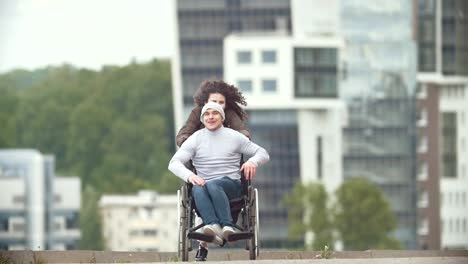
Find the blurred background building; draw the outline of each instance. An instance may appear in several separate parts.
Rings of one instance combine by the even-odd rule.
[[[249,1],[235,0],[221,1],[207,0],[199,1],[179,0],[176,7],[177,47],[173,63],[173,89],[177,128],[179,128],[193,106],[192,96],[201,81],[208,78],[222,78],[239,86],[248,98],[249,122],[254,141],[268,149],[273,160],[259,171],[256,183],[260,191],[262,238],[262,247],[287,247],[287,210],[278,203],[299,179],[322,181],[330,192],[344,179],[354,177],[366,177],[381,187],[398,218],[399,225],[395,235],[406,248],[416,248],[416,202],[414,137],[414,120],[410,113],[414,112],[413,94],[416,83],[417,51],[412,29],[413,19],[413,3],[409,1],[378,2],[372,1],[307,1],[293,0]]]
[[[178,235],[177,231],[178,227],[177,200],[177,195],[163,195],[150,191],[141,191],[136,195],[103,195],[99,202],[102,221],[102,228],[105,245],[105,250],[126,251],[150,251],[173,252],[177,252]]]
[[[292,33],[291,1],[177,1],[177,47],[173,63],[173,89],[177,128],[179,128],[193,106],[192,96],[203,79],[221,78],[240,87],[248,100],[249,126],[254,141],[269,150],[271,162],[260,170],[255,183],[260,190],[260,219],[262,247],[285,247],[303,241],[289,242],[288,237],[287,209],[280,202],[296,182],[320,180],[326,182],[327,190],[332,191],[342,183],[341,135],[345,108],[338,98],[339,90],[340,55],[343,42],[332,27],[325,30],[325,34],[315,34],[308,36],[301,31],[297,36]],[[298,28],[308,29],[307,12],[296,15]],[[294,10],[298,12],[310,5],[307,1],[298,1]],[[336,16],[328,19],[337,20]]]
[[[44,155],[35,150],[23,149],[2,149],[0,153],[0,185],[3,189],[0,193],[0,249],[9,250],[20,250],[24,249],[35,250],[60,250],[77,249],[80,236],[80,231],[78,226],[81,196],[80,178],[76,177],[56,177],[54,156]]]
[[[418,90],[416,96],[416,118],[418,142],[417,147],[418,213],[418,238],[420,248],[429,249],[450,248],[455,249],[468,248],[468,202],[467,198],[468,188],[467,170],[468,162],[467,148],[468,82],[468,30],[468,2],[458,0],[431,0],[427,1],[419,0],[417,4],[418,68]]]

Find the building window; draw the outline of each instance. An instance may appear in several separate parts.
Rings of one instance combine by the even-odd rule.
[[[424,218],[419,221],[418,235],[427,235],[429,232],[429,224],[428,219]]]
[[[262,80],[262,85],[263,91],[268,92],[275,92],[277,89],[277,81],[273,79],[264,79],[266,80]]]
[[[416,111],[416,115],[417,125],[419,127],[425,127],[427,124],[427,110],[425,109],[421,109],[418,111]]]
[[[422,181],[427,180],[428,176],[428,167],[427,162],[424,161],[420,163],[418,167],[418,180]]]
[[[418,207],[420,208],[424,208],[428,207],[429,200],[427,191],[423,191],[425,190],[421,191],[420,192],[418,200]]]
[[[146,229],[142,231],[144,237],[145,236],[156,236],[157,234],[157,230],[151,229]]]
[[[16,195],[14,196],[13,197],[13,203],[18,204],[24,204],[25,198],[23,195]]]
[[[320,181],[322,179],[323,175],[323,165],[322,167],[323,159],[322,147],[323,143],[322,136],[318,136],[317,139],[317,177]]]
[[[425,136],[421,136],[418,140],[418,153],[420,153],[422,154],[427,152],[428,150],[428,146],[427,137]]]
[[[266,51],[262,51],[262,62],[267,64],[271,64],[276,63],[277,58],[276,57],[276,51],[274,50],[264,50]]]
[[[25,230],[25,225],[22,223],[16,223],[12,224],[12,231],[15,232],[24,232]]]
[[[8,231],[9,227],[8,223],[8,221],[9,223],[8,218],[3,218],[5,219],[0,219],[0,231]]]
[[[250,51],[237,51],[237,62],[240,64],[250,64],[252,60],[252,56]]]
[[[58,194],[56,194],[53,196],[54,202],[55,203],[57,204],[62,202],[62,199],[60,195]]]
[[[242,92],[251,93],[253,89],[252,86],[252,81],[250,80],[238,80],[237,83],[238,87]]]
[[[419,84],[416,88],[416,94],[417,98],[421,99],[425,99],[427,96],[427,88],[425,84]]]
[[[65,216],[65,228],[68,229],[78,229],[79,227],[79,216],[78,212],[73,212],[70,214]]]
[[[295,48],[294,51],[295,97],[338,97],[337,84],[337,49],[333,48]]]
[[[457,143],[456,145],[457,137],[457,131],[456,112],[446,112],[442,114],[442,167],[443,177],[457,178]]]

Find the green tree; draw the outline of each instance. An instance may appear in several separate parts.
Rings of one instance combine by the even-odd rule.
[[[85,250],[104,250],[104,243],[101,226],[101,219],[98,208],[98,202],[100,198],[100,194],[92,187],[89,185],[84,188],[82,195],[82,207],[80,213],[80,221],[81,239],[79,245],[80,249]]]
[[[322,184],[312,183],[304,185],[299,181],[295,186],[292,192],[285,197],[285,202],[288,208],[289,230],[290,237],[295,239],[304,238],[304,234],[307,232],[312,232],[314,237],[312,244],[306,244],[309,249],[320,250],[326,245],[333,246],[333,227],[327,204],[328,196]]]
[[[44,153],[50,153],[56,156],[58,170],[68,172],[68,167],[65,162],[65,158],[68,140],[68,128],[70,124],[70,114],[73,110],[88,94],[88,85],[84,84],[82,79],[89,79],[90,75],[89,71],[79,71],[70,66],[63,66],[58,68],[51,68],[47,71],[49,75],[41,79],[41,82],[34,84],[31,88],[18,91],[20,102],[17,109],[16,116],[16,130],[17,134],[16,147],[25,148],[34,148],[39,150]]]
[[[139,189],[154,189],[160,192],[174,192],[179,185],[167,171],[167,164],[174,150],[173,143],[174,138],[173,127],[172,100],[169,62],[155,60],[147,64],[142,65],[134,64],[124,67],[105,67],[92,85],[96,87],[90,96],[74,109],[70,117],[71,123],[68,133],[67,163],[81,176],[84,184],[91,184],[101,191],[123,193],[134,192]]]
[[[380,249],[389,248],[396,249],[400,248],[399,242],[391,237],[391,233],[396,227],[396,219],[394,215],[391,211],[388,203],[378,188],[365,179],[361,178],[353,178],[340,186],[336,193],[337,201],[335,208],[335,224],[346,250],[355,250]]]
[[[0,122],[1,126],[0,130],[0,148],[6,148],[15,146],[15,125],[16,127],[15,118],[15,114],[18,102],[17,97],[14,93],[4,87],[0,87]]]

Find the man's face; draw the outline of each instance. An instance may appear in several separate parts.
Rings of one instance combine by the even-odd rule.
[[[206,110],[206,111],[203,115],[203,122],[205,126],[207,129],[212,131],[217,129],[221,127],[223,122],[221,114],[217,111],[213,109],[210,108]]]
[[[214,102],[219,104],[224,110],[226,106],[226,101],[225,96],[219,93],[211,93],[209,96],[207,103],[208,102]]]

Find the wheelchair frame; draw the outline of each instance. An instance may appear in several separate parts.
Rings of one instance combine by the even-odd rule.
[[[228,242],[247,239],[245,249],[249,251],[249,256],[251,260],[255,260],[259,255],[259,245],[258,241],[259,227],[258,196],[258,190],[252,186],[250,180],[245,180],[243,174],[241,178],[242,192],[242,196],[240,200],[230,201],[231,213],[233,218],[233,222],[240,231],[228,237]],[[196,207],[191,192],[192,184],[186,183],[177,191],[178,203],[178,217],[179,221],[178,230],[178,256],[183,261],[188,261],[189,257],[189,251],[192,251],[192,240],[200,240],[208,242],[212,241],[213,237],[208,237],[196,231],[203,227],[203,223],[199,225],[195,226]],[[237,225],[240,216],[241,226]],[[224,240],[222,247],[226,242]]]

